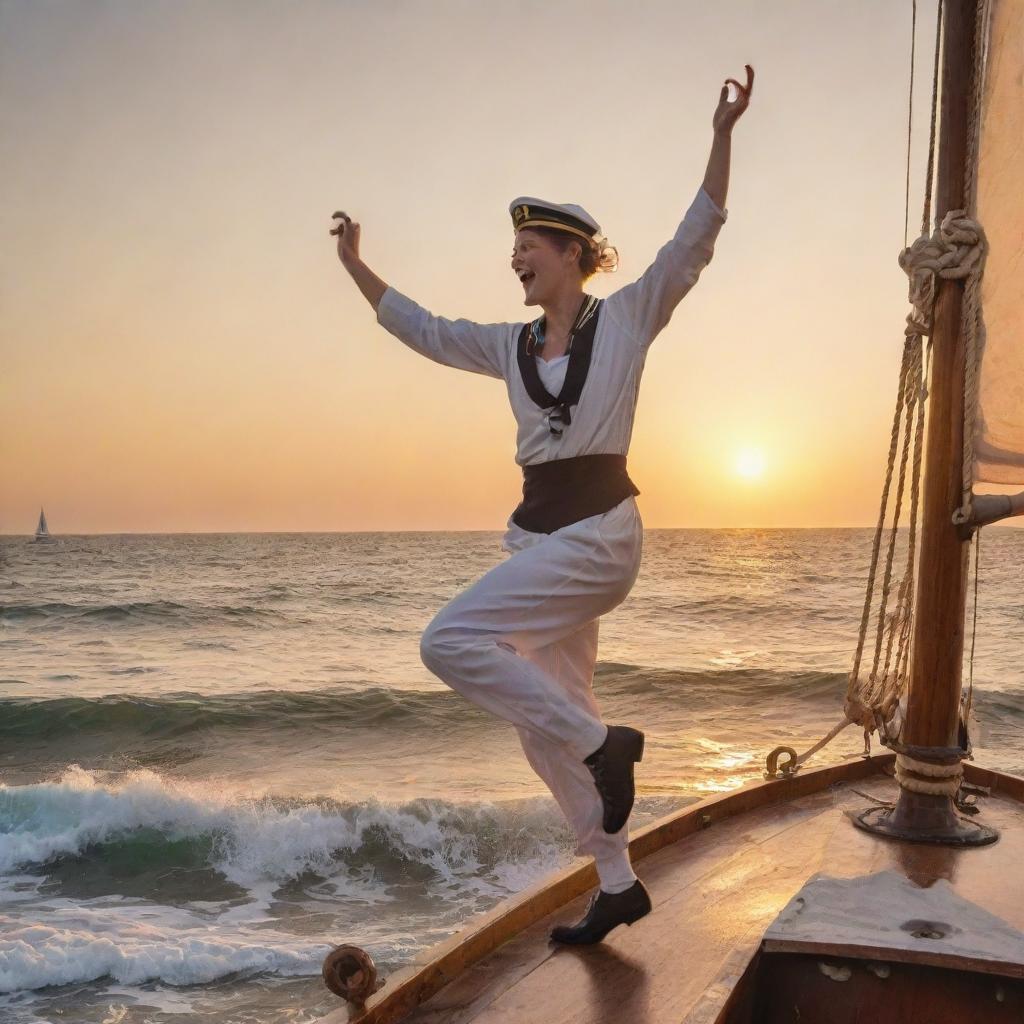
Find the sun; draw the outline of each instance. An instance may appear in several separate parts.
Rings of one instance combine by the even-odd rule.
[[[734,466],[736,473],[745,479],[752,480],[758,479],[763,475],[765,468],[765,461],[763,455],[757,450],[748,448],[740,451],[736,458]]]

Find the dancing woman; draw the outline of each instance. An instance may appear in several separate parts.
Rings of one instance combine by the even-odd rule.
[[[713,117],[713,142],[703,184],[675,233],[640,278],[601,300],[585,294],[582,286],[596,272],[616,269],[618,255],[602,236],[597,222],[581,207],[520,196],[509,205],[515,236],[511,265],[524,291],[524,305],[541,307],[543,314],[533,322],[484,324],[435,316],[376,276],[359,257],[360,225],[343,212],[335,213],[338,256],[376,312],[380,324],[414,350],[442,364],[503,379],[518,426],[516,459],[524,474],[523,499],[509,519],[501,548],[512,555],[443,607],[422,634],[421,653],[425,665],[457,693],[516,726],[527,760],[551,791],[576,834],[578,855],[593,854],[601,884],[581,922],[552,929],[554,941],[578,944],[600,942],[612,927],[635,921],[651,910],[650,896],[630,865],[627,822],[634,800],[634,763],[642,758],[644,733],[625,725],[605,725],[592,690],[600,617],[622,603],[634,584],[640,565],[643,529],[626,463],[646,350],[711,259],[715,241],[725,218],[732,128],[749,103],[755,75],[747,65],[745,85],[727,78]],[[728,100],[729,82],[737,88],[736,99]]]

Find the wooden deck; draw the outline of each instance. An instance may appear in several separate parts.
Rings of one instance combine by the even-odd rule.
[[[592,865],[570,870],[475,921],[408,970],[394,976],[361,1012],[342,1006],[321,1023],[405,1021],[417,1024],[530,1024],[592,1024],[627,1021],[654,1024],[710,1024],[717,1019],[737,979],[748,966],[766,928],[811,875],[821,871],[836,877],[855,877],[893,868],[921,886],[945,877],[960,895],[1024,932],[1024,891],[1006,880],[1018,877],[1024,853],[1024,782],[967,766],[969,777],[982,784],[995,784],[993,795],[982,800],[983,820],[1003,831],[999,843],[981,849],[957,850],[879,840],[853,827],[846,814],[871,803],[859,792],[894,800],[897,786],[884,772],[892,757],[806,773],[789,782],[757,784],[723,798],[710,800],[640,831],[631,844],[638,873],[651,892],[655,911],[631,927],[616,928],[601,944],[585,947],[561,947],[547,940],[552,924],[581,917],[595,882]]]

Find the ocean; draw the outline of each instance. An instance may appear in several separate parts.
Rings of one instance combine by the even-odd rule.
[[[513,728],[473,707],[430,674],[419,661],[419,634],[442,604],[501,560],[500,532],[68,536],[49,546],[0,536],[0,1019],[6,1024],[59,1021],[77,1024],[207,1021],[217,1024],[303,1024],[340,1005],[319,979],[320,962],[332,945],[352,941],[371,951],[384,977],[479,913],[573,860],[573,839],[553,800],[526,763]],[[631,827],[636,828],[698,799],[760,777],[765,754],[775,745],[809,746],[838,721],[860,618],[872,534],[865,530],[648,530],[638,583],[625,603],[603,619],[595,688],[606,720],[640,726],[648,736]],[[982,537],[977,637],[975,750],[977,762],[1024,775],[1024,530],[990,529]],[[816,763],[857,755],[862,736],[848,728]]]

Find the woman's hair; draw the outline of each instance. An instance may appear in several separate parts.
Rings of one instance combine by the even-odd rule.
[[[580,245],[582,250],[579,260],[579,266],[584,282],[598,272],[613,272],[617,269],[618,259],[617,249],[607,244],[607,239],[599,238],[589,242],[579,235],[546,226],[532,226],[528,229],[548,239],[562,252],[567,251],[569,244],[575,241]]]

